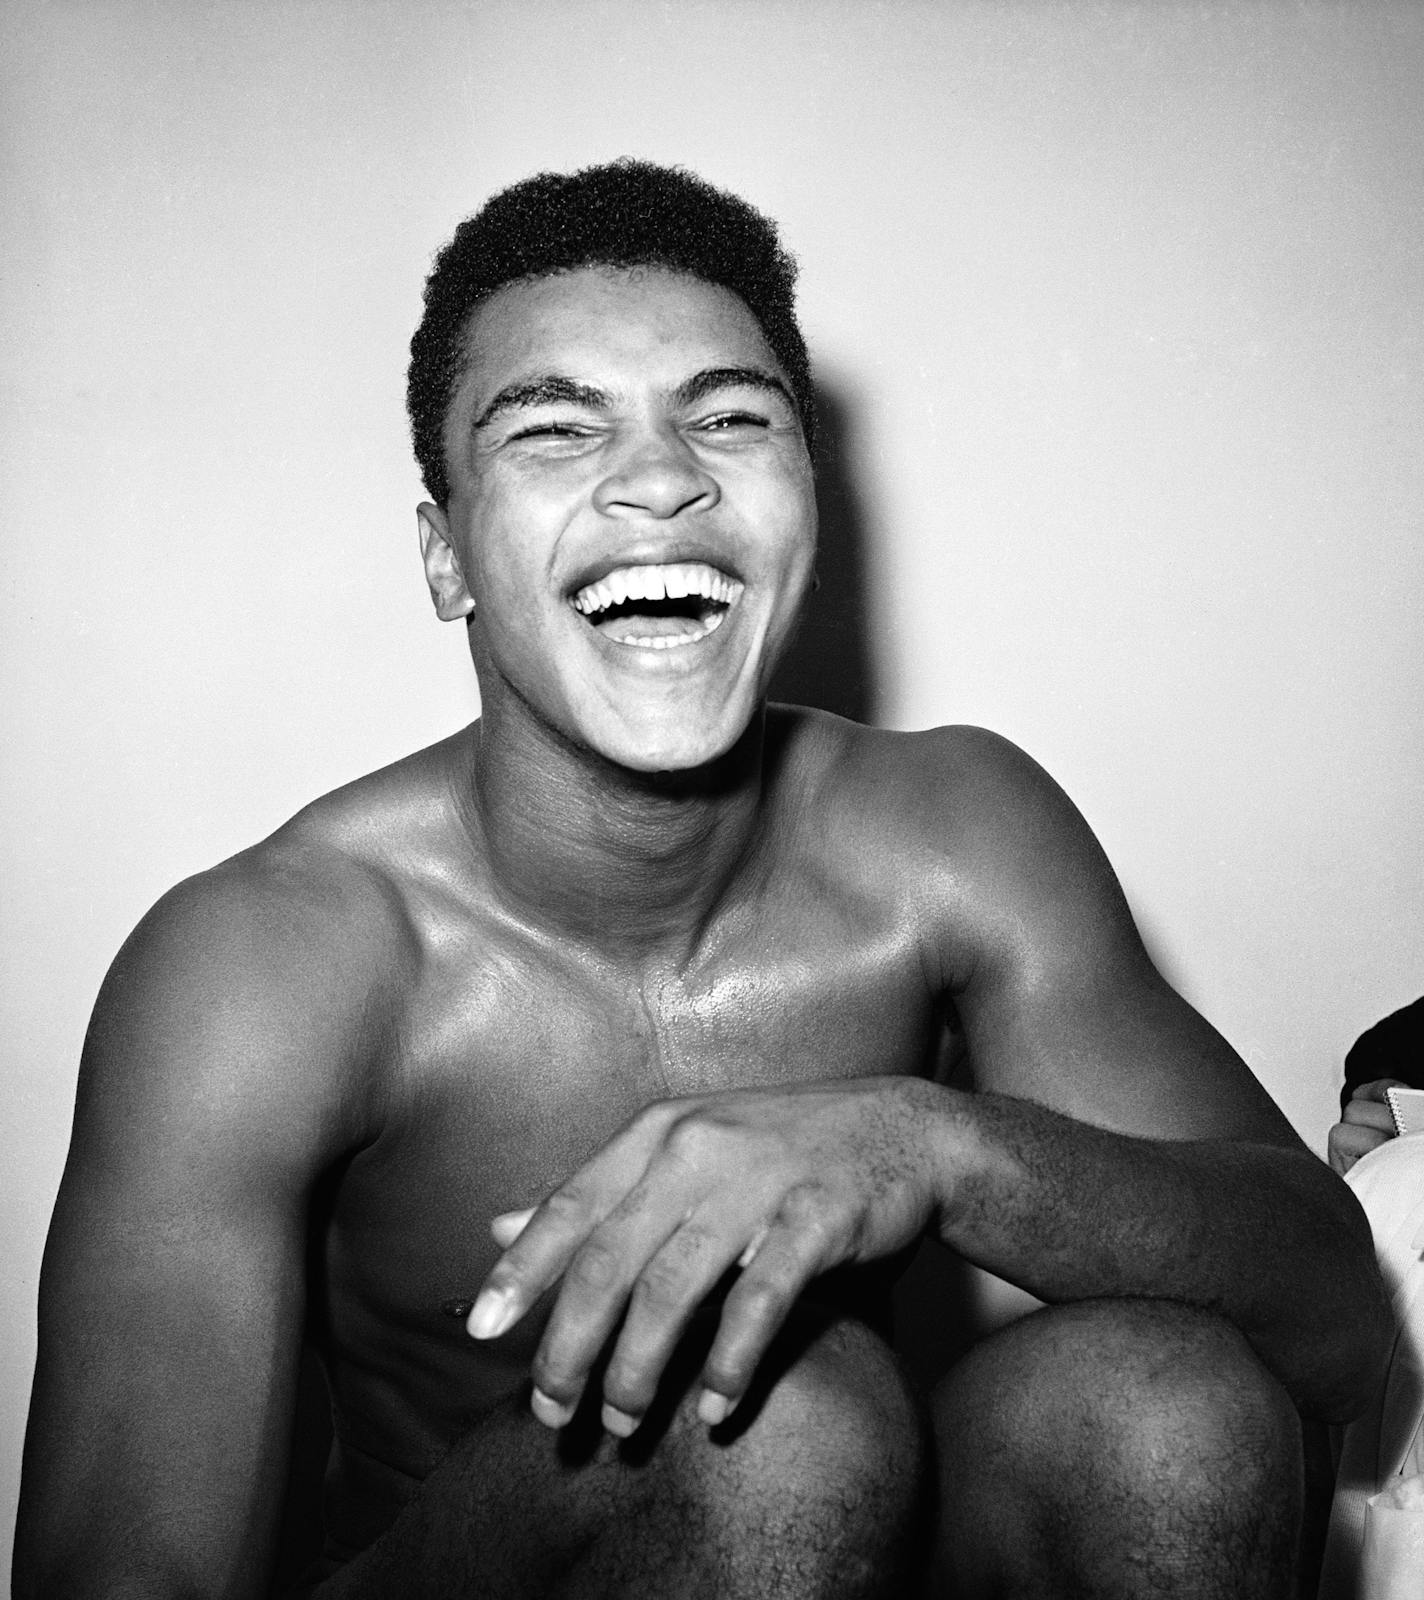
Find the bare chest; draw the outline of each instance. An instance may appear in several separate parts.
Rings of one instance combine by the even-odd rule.
[[[324,1234],[324,1306],[335,1365],[350,1375],[349,1406],[376,1425],[384,1409],[393,1427],[429,1429],[431,1449],[524,1378],[543,1319],[537,1312],[495,1346],[477,1346],[465,1336],[457,1308],[471,1300],[499,1252],[488,1230],[492,1216],[537,1204],[642,1107],[655,1100],[731,1089],[931,1070],[941,1025],[909,935],[812,918],[761,931],[689,972],[619,970],[560,951],[451,948],[430,963],[402,1021],[400,1058],[390,1065],[390,1112],[380,1139],[354,1159],[341,1180]]]

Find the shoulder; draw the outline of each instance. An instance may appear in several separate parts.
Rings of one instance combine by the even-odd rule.
[[[378,970],[397,972],[412,943],[413,910],[425,881],[446,874],[454,849],[453,786],[448,780],[459,737],[418,752],[312,801],[267,838],[210,869],[180,883],[160,900],[137,930],[141,945],[167,941],[171,954],[203,960],[217,950],[235,979],[252,968],[268,976],[313,972],[365,982]]]
[[[898,830],[891,842],[904,852],[930,858],[967,849],[1005,861],[1087,834],[1086,825],[1066,794],[1039,764],[1005,737],[976,725],[949,725],[909,733],[870,728],[825,713],[797,708],[776,708],[779,736],[801,778],[797,787],[801,802],[846,824],[882,829],[889,818]]]
[[[1049,952],[1061,963],[1092,949],[1135,961],[1141,950],[1116,877],[1091,829],[1065,792],[1039,764],[1009,740],[983,727],[955,725],[908,733],[870,729],[819,713],[795,712],[786,725],[785,738],[805,776],[796,788],[819,849],[842,861],[862,863],[867,876],[911,918],[953,988],[971,971],[982,981],[1011,964],[1041,966]]]
[[[421,955],[412,907],[422,877],[433,873],[441,795],[429,751],[315,801],[262,842],[174,887],[146,914],[119,952],[101,990],[88,1034],[80,1083],[80,1108],[112,1102],[167,1117],[176,1108],[292,1122],[293,1132],[332,1133],[339,1121],[358,1141],[377,1118],[403,997]]]

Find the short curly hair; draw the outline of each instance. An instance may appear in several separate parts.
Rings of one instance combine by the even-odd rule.
[[[565,174],[545,171],[502,190],[462,224],[436,257],[424,290],[425,312],[412,340],[406,397],[415,455],[428,493],[442,507],[448,502],[449,484],[443,442],[445,420],[464,368],[468,322],[477,306],[504,285],[592,266],[654,266],[688,274],[734,292],[747,305],[788,377],[808,449],[814,448],[815,416],[809,357],[794,309],[795,260],[780,244],[775,224],[742,199],[678,168],[627,158]]]

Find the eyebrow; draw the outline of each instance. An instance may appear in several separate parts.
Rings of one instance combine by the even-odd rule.
[[[598,412],[612,409],[613,399],[608,392],[560,374],[551,374],[507,385],[496,393],[472,424],[472,430],[478,430],[509,411],[560,403],[578,405]],[[730,366],[703,369],[677,385],[672,392],[672,400],[678,405],[690,405],[718,390],[735,387],[751,388],[777,394],[795,410],[795,403],[785,384],[771,372],[753,367]]]
[[[777,394],[795,410],[795,403],[785,384],[772,373],[760,368],[736,366],[705,369],[695,374],[676,387],[672,396],[678,404],[692,404],[717,390],[736,387],[750,388]]]
[[[556,403],[579,405],[595,410],[608,410],[612,399],[605,391],[557,374],[550,374],[532,380],[508,385],[497,392],[471,426],[475,429],[482,428],[504,412]]]

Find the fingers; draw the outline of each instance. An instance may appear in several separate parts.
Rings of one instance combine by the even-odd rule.
[[[817,1094],[768,1092],[664,1102],[643,1112],[534,1212],[502,1215],[491,1226],[505,1252],[488,1275],[468,1319],[469,1332],[478,1339],[502,1336],[556,1283],[560,1286],[534,1362],[534,1413],[555,1428],[571,1420],[591,1373],[601,1366],[607,1428],[630,1434],[654,1401],[660,1380],[694,1314],[727,1273],[742,1269],[724,1304],[713,1350],[705,1365],[701,1413],[711,1424],[723,1419],[745,1394],[759,1363],[810,1279],[852,1259],[878,1257],[898,1248],[924,1228],[934,1195],[917,1178],[925,1153],[903,1127],[905,1107],[878,1084]],[[888,1187],[883,1178],[887,1143],[896,1141],[909,1177]]]
[[[1346,1108],[1347,1117],[1350,1109],[1361,1102],[1374,1102],[1385,1103],[1385,1091],[1390,1088],[1402,1088],[1408,1086],[1401,1080],[1387,1077],[1359,1085],[1354,1090],[1351,1101]]]
[[[517,1212],[495,1219],[491,1229],[505,1250],[480,1289],[466,1322],[467,1330],[474,1339],[485,1340],[501,1337],[526,1313],[548,1284],[556,1279],[587,1229],[595,1225],[606,1208],[595,1187],[573,1183],[553,1193],[525,1222]]]
[[[750,1263],[727,1297],[717,1336],[703,1370],[705,1388],[699,1402],[699,1417],[711,1426],[724,1421],[745,1394],[766,1351],[812,1279],[853,1258],[856,1223],[820,1185],[803,1185],[789,1191]]]
[[[1343,1121],[1331,1128],[1328,1138],[1329,1163],[1336,1173],[1343,1175],[1365,1154],[1385,1143],[1393,1136],[1391,1127],[1384,1129]]]
[[[746,1223],[730,1215],[715,1220],[698,1216],[679,1227],[643,1269],[633,1285],[623,1326],[603,1377],[604,1423],[613,1433],[630,1434],[654,1402],[660,1380],[692,1318],[735,1261],[746,1231]]]
[[[1341,1118],[1344,1124],[1377,1130],[1390,1135],[1394,1130],[1393,1117],[1387,1103],[1381,1097],[1381,1101],[1357,1099],[1348,1103]]]
[[[638,1186],[579,1247],[570,1260],[532,1368],[536,1390],[572,1417],[589,1375],[612,1336],[648,1266],[673,1234],[682,1229],[688,1201],[677,1193],[677,1182],[664,1170]],[[640,1401],[640,1373],[629,1374],[636,1381],[621,1388],[640,1413],[652,1399]],[[631,1432],[616,1415],[612,1432]]]
[[[509,1213],[495,1219],[491,1227],[505,1251],[487,1276],[467,1320],[467,1330],[474,1339],[493,1339],[507,1332],[564,1272],[580,1246],[636,1184],[647,1166],[649,1152],[667,1121],[667,1108],[659,1105],[639,1114],[568,1181],[531,1213]]]

